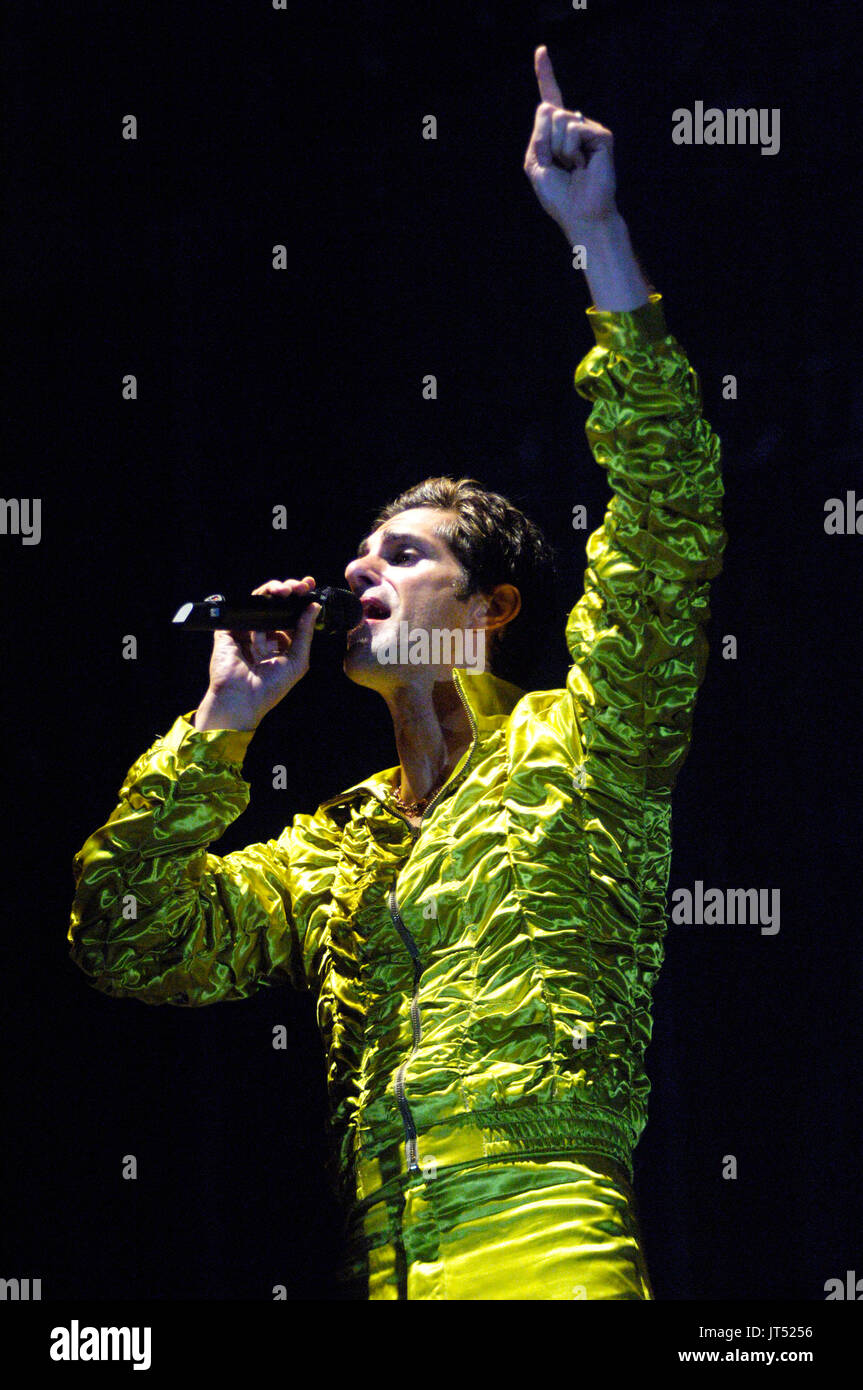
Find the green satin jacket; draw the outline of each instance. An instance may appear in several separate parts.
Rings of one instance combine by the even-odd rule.
[[[335,1165],[342,1196],[361,1200],[393,1176],[486,1158],[588,1152],[607,1155],[632,1176],[631,1154],[645,1126],[648,1091],[643,1056],[651,1034],[651,992],[663,959],[672,787],[690,744],[694,699],[705,670],[709,580],[720,571],[724,544],[719,440],[702,416],[698,378],[665,323],[660,294],[628,314],[586,310],[597,342],[576,368],[575,387],[593,405],[585,431],[613,491],[602,526],[588,538],[584,594],[570,612],[565,632],[572,659],[564,688],[526,692],[488,673],[456,669],[453,677],[473,728],[472,742],[415,830],[386,798],[399,783],[398,766],[381,772],[323,802],[313,815],[297,813],[279,838],[219,857],[208,849],[249,802],[240,766],[252,733],[196,731],[184,715],[130,769],[108,822],[88,839],[75,860],[77,889],[69,933],[72,958],[106,995],[193,1007],[248,997],[260,987],[288,983],[313,992],[326,1059]]]

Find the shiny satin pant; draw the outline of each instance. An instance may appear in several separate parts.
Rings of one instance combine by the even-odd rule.
[[[393,1179],[356,1207],[347,1227],[347,1253],[339,1281],[345,1297],[374,1300],[570,1300],[574,1299],[653,1300],[653,1294],[642,1250],[635,1196],[625,1174],[612,1160],[596,1155],[570,1155],[530,1160],[492,1159],[441,1169],[433,1176],[418,1175]]]

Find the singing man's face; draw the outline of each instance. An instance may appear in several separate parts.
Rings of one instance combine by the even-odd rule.
[[[379,659],[380,648],[400,635],[400,623],[407,623],[406,634],[418,629],[429,632],[429,655],[433,654],[432,629],[466,630],[483,626],[479,618],[487,608],[482,593],[462,601],[453,596],[465,574],[446,542],[435,535],[433,527],[454,514],[430,507],[416,507],[397,514],[364,541],[344,571],[349,587],[362,601],[380,600],[386,615],[365,617],[348,635],[343,670],[356,683],[380,689],[408,678],[416,684],[451,679],[451,665],[423,666]]]

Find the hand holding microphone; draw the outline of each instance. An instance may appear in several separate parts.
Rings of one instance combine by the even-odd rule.
[[[315,622],[322,605],[312,601],[304,606],[294,627],[267,631],[247,631],[215,630],[209,670],[209,687],[194,717],[194,727],[198,730],[222,729],[254,730],[268,711],[278,703],[308,671]],[[314,577],[269,581],[253,591],[253,595],[274,597],[305,596],[315,587]]]

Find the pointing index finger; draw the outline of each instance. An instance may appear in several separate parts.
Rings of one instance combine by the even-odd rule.
[[[546,46],[542,45],[535,50],[534,64],[542,101],[548,101],[559,107],[564,106],[562,95],[554,74],[550,57]]]

